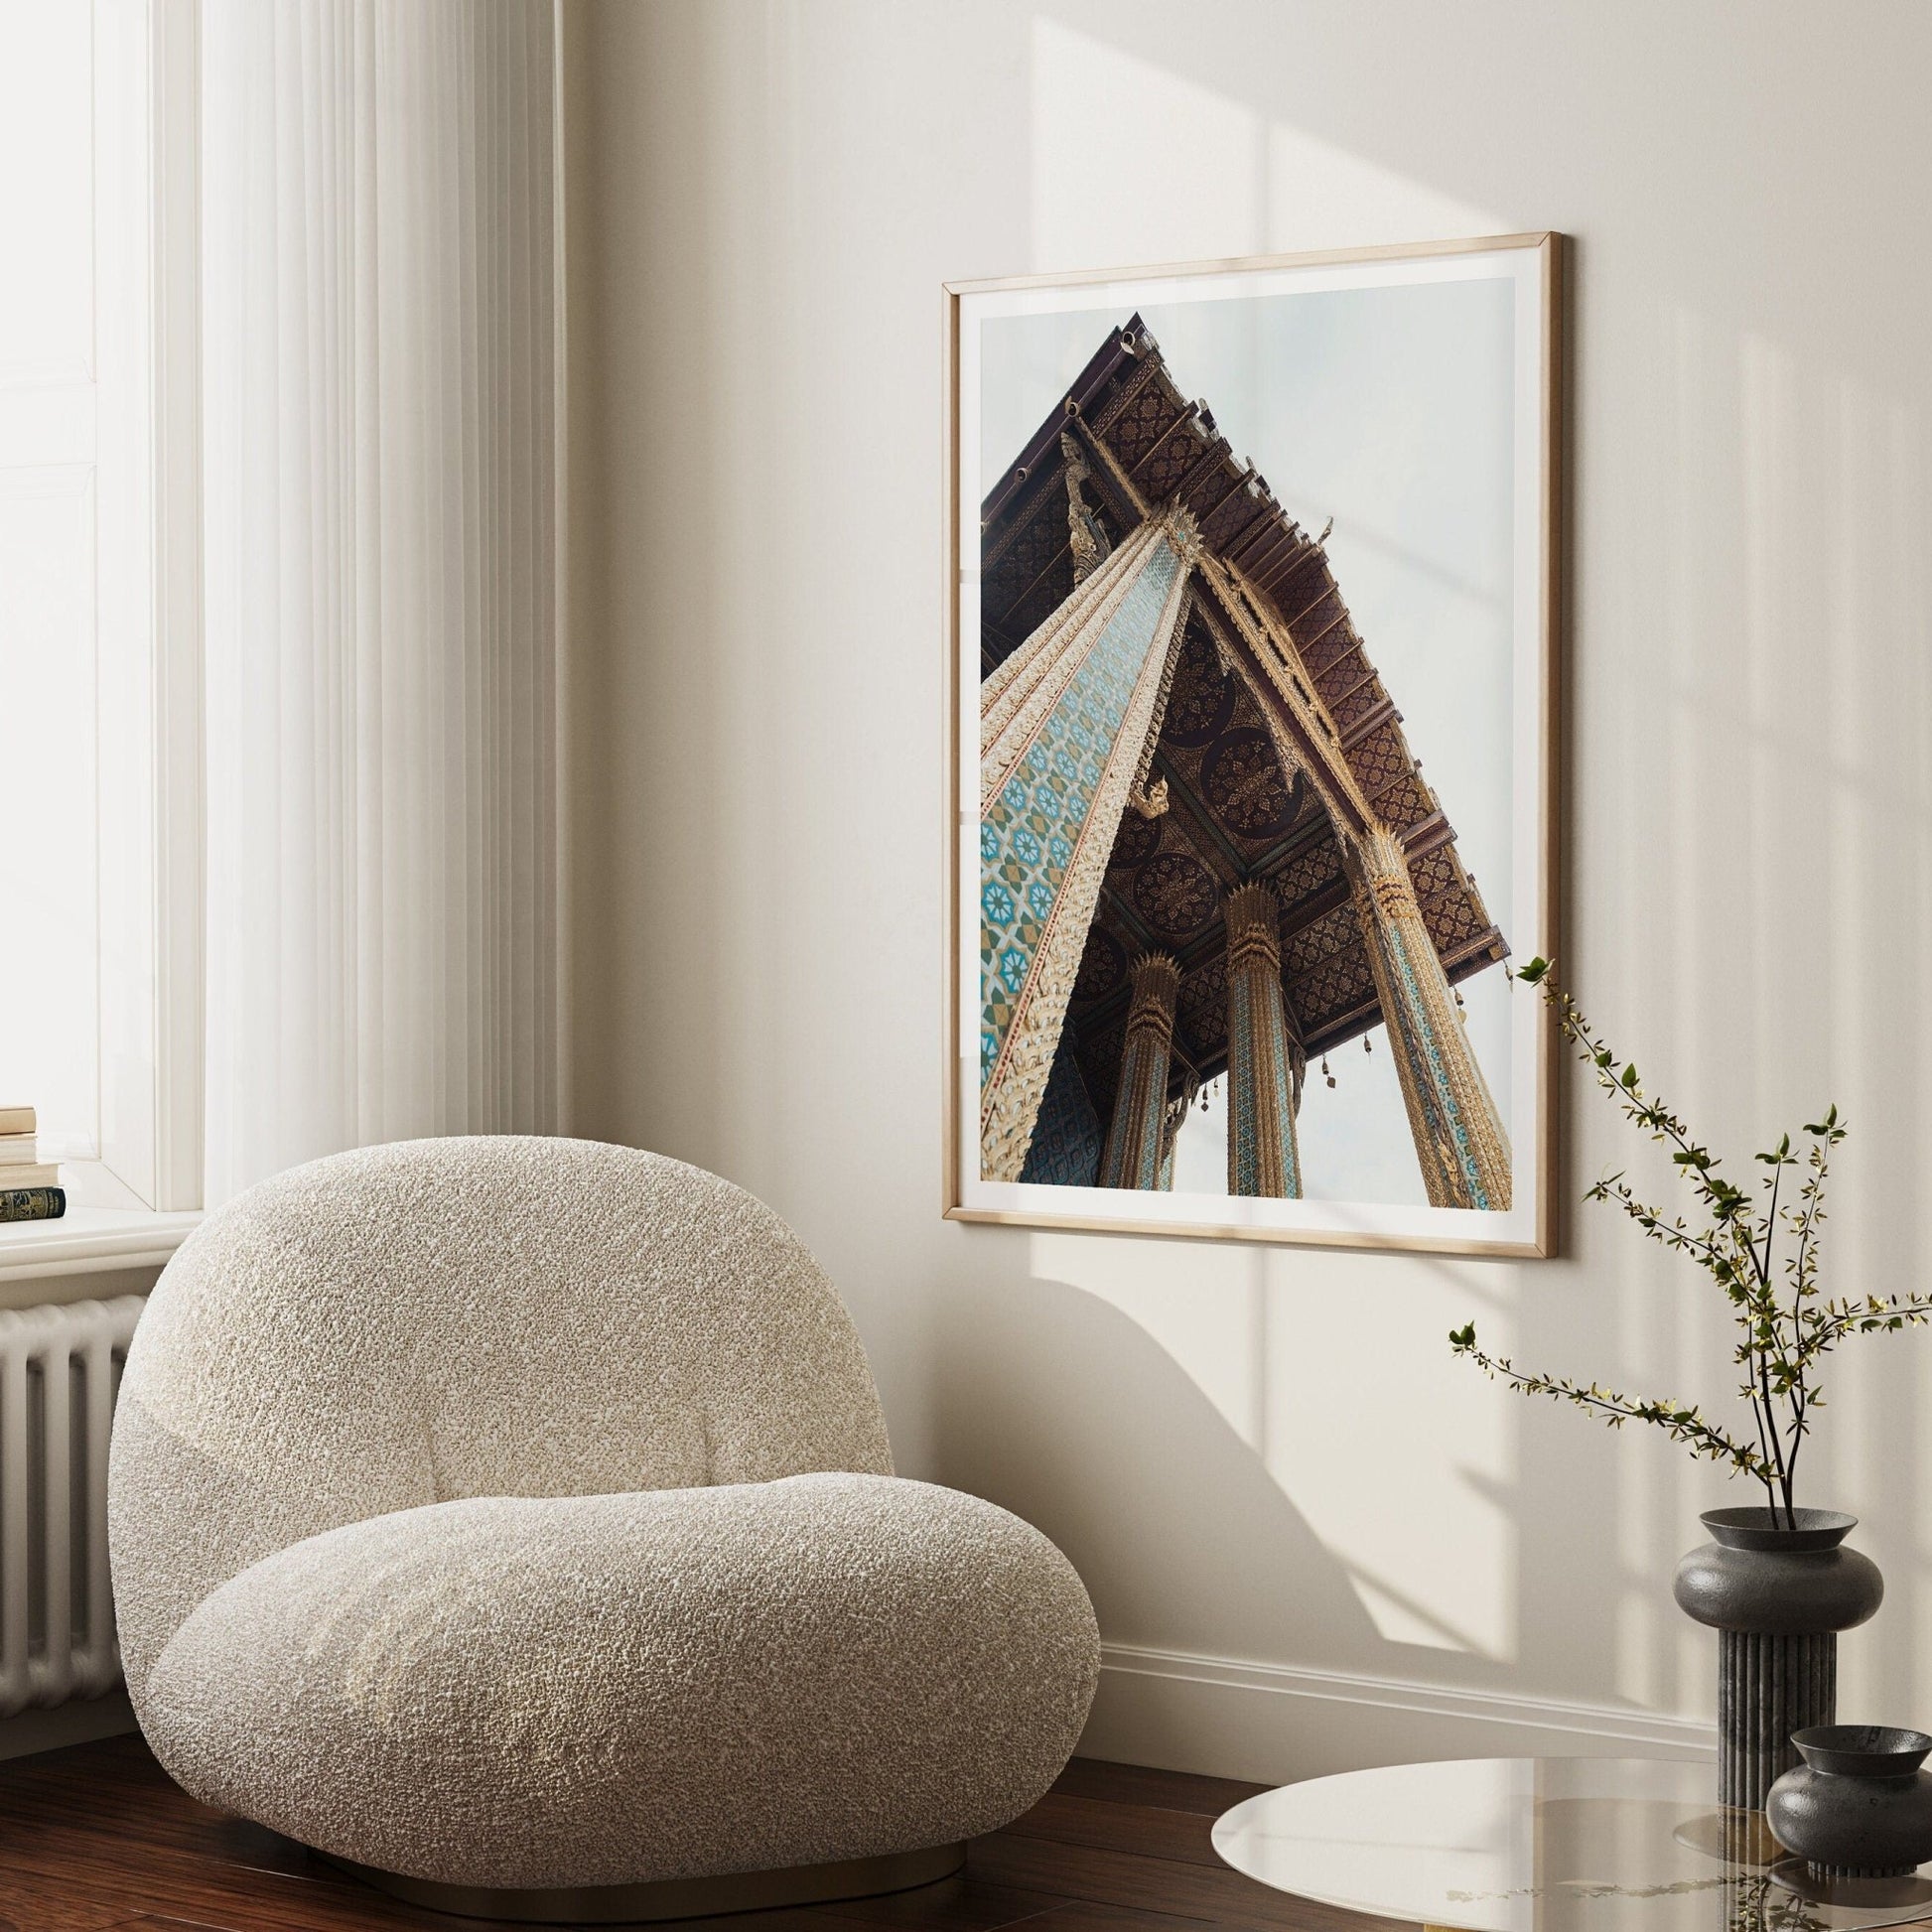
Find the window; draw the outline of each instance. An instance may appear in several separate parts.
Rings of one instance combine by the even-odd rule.
[[[193,250],[164,249],[178,208],[194,219],[194,11],[180,0],[96,0],[92,6],[0,0],[0,232],[8,236],[7,299],[0,309],[0,1102],[38,1108],[45,1159],[58,1160],[76,1205],[163,1209],[195,1206],[199,1187],[199,739],[194,611],[200,577],[193,461],[183,464],[169,430],[194,408]]]

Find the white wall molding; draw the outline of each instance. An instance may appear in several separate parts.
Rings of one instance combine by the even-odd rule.
[[[1104,1644],[1100,1690],[1080,1749],[1086,1755],[1274,1782],[1404,1759],[1536,1754],[1709,1757],[1716,1753],[1715,1725],[1705,1721],[1636,1710],[1208,1656],[1122,1644]]]

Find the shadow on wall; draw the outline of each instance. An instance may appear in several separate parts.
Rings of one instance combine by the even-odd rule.
[[[1389,1658],[1341,1564],[1212,1399],[1133,1315],[1066,1282],[980,1283],[951,1301],[939,1324],[945,1371],[935,1402],[935,1447],[947,1479],[1027,1515],[1066,1550],[1094,1597],[1105,1639],[1232,1656],[1277,1658],[1296,1654],[1295,1628],[1319,1634],[1318,1652],[1329,1665],[1387,1669]]]
[[[1614,1690],[1618,1599],[1657,1597],[1659,1579],[1620,1573],[1615,1589],[1578,1595],[1578,1577],[1608,1572],[1601,1525],[1615,1518],[1612,1462],[1543,1454],[1538,1419],[1416,1338],[1442,1335],[1436,1321],[1363,1296],[1362,1377],[1340,1373],[1334,1331],[1296,1317],[1309,1299],[1269,1274],[1332,1258],[1038,1235],[1035,1261],[1112,1255],[1114,1287],[1104,1295],[1061,1280],[980,1278],[945,1297],[938,1313],[933,1450],[941,1479],[986,1495],[1035,1522],[1069,1554],[1091,1590],[1110,1652],[1088,1750],[1273,1779],[1408,1758],[1577,1749],[1673,1754],[1704,1747],[1695,1722],[1656,1721]],[[1435,1385],[1411,1429],[1390,1425],[1390,1393],[1411,1381]],[[1470,1274],[1445,1268],[1432,1292],[1472,1308]],[[1388,1267],[1380,1257],[1348,1257],[1359,1282]],[[1470,1421],[1454,1442],[1437,1436],[1445,1412]],[[1514,1467],[1525,1445],[1527,1480],[1485,1472]],[[1307,1368],[1290,1372],[1281,1357],[1307,1350]]]

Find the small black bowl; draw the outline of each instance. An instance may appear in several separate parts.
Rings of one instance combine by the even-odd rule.
[[[1792,1733],[1791,1740],[1809,1766],[1816,1771],[1854,1777],[1904,1777],[1916,1772],[1927,1755],[1932,1753],[1932,1735],[1911,1729],[1868,1725],[1832,1725],[1806,1727]]]

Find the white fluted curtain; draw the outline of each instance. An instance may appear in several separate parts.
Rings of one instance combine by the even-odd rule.
[[[203,196],[207,851],[207,1197],[210,1205],[289,1164],[347,1146],[425,1133],[555,1130],[560,1074],[557,170],[554,0],[204,0]]]

